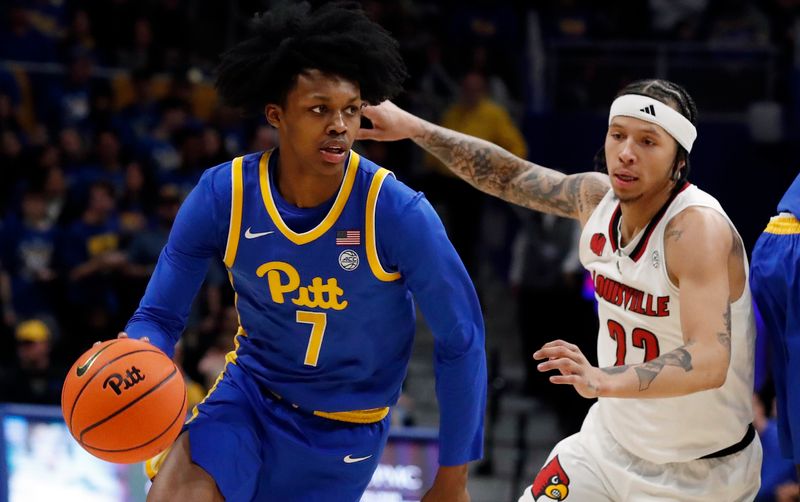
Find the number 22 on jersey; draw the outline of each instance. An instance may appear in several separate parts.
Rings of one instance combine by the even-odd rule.
[[[660,356],[660,349],[658,339],[655,334],[642,328],[635,328],[631,333],[631,342],[633,346],[644,350],[644,358],[643,362],[647,362]],[[616,321],[609,319],[607,323],[610,337],[617,343],[615,366],[621,366],[626,364],[627,342],[627,337],[625,329],[621,324]]]

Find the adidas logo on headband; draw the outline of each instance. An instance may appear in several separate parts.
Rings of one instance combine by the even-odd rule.
[[[642,112],[646,113],[655,117],[656,115],[655,110],[652,104],[650,105],[645,107],[639,110]]]

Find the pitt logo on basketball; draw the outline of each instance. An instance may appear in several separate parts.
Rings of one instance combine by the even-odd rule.
[[[125,377],[117,373],[113,373],[104,381],[103,386],[104,389],[109,387],[114,391],[117,396],[121,395],[122,391],[126,390],[137,384],[145,379],[145,375],[141,374],[141,371],[134,366],[132,366],[126,373]]]
[[[344,292],[338,285],[336,278],[329,278],[325,284],[322,278],[318,277],[313,278],[310,285],[300,287],[300,276],[296,269],[289,263],[274,261],[265,263],[258,267],[256,273],[258,277],[267,277],[268,285],[272,300],[276,303],[285,304],[284,294],[297,292],[296,296],[290,300],[296,305],[314,308],[341,310],[346,308],[349,303],[345,300],[339,301]]]

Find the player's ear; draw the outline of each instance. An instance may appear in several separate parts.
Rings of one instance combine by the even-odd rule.
[[[282,110],[278,105],[274,104],[267,104],[264,111],[267,122],[274,128],[278,128],[281,120]]]

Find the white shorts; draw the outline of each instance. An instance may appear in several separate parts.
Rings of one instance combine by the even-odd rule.
[[[659,501],[704,502],[713,501],[726,502],[753,501],[759,489],[762,458],[761,444],[757,436],[741,451],[723,457],[676,463],[656,464],[640,458],[623,449],[597,419],[595,405],[590,410],[580,432],[568,437],[557,444],[533,482],[519,498],[519,502],[550,502],[554,500],[572,502],[642,502]]]

